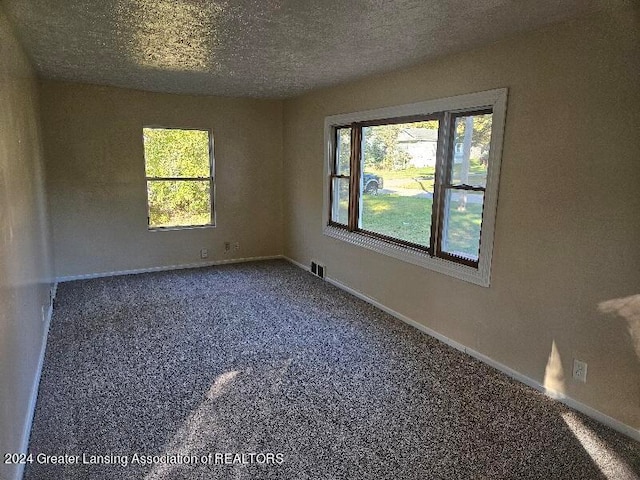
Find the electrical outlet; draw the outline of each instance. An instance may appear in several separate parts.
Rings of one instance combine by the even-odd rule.
[[[47,309],[43,304],[41,307],[41,318],[42,322],[44,322],[46,321]]]
[[[573,368],[573,378],[578,381],[586,383],[587,377],[587,363],[576,359],[574,359]]]
[[[207,259],[208,257],[208,249],[204,248],[202,248],[200,252],[201,259]]]
[[[226,253],[230,251],[231,249],[231,243],[229,242],[224,242],[224,252]]]
[[[235,242],[233,247],[235,251],[239,251],[240,250],[240,246],[239,242]]]

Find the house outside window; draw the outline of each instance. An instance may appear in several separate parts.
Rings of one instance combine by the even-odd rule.
[[[326,172],[324,230],[325,234],[390,256],[484,286],[489,286],[507,91],[501,89],[396,107],[333,116],[325,118],[325,166]]]

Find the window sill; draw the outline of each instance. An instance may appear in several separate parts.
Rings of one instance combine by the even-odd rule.
[[[148,231],[153,232],[176,231],[184,230],[188,230],[207,229],[214,228],[217,226],[214,224],[208,224],[206,225],[184,226],[157,227],[148,227]]]
[[[431,270],[484,287],[488,287],[490,283],[490,272],[481,258],[479,267],[475,268],[448,261],[437,257],[432,257],[429,253],[356,232],[350,232],[343,228],[327,225],[324,229],[324,234],[330,237],[395,258],[399,260]]]

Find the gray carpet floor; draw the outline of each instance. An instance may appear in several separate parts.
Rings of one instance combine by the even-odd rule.
[[[640,444],[552,400],[493,369],[441,343],[360,300],[283,261],[271,261],[63,283],[59,287],[48,343],[30,444],[30,453],[56,455],[101,455],[113,465],[30,464],[26,470],[25,479],[421,479],[638,479],[640,470]],[[242,457],[215,457],[221,453],[246,454]]]

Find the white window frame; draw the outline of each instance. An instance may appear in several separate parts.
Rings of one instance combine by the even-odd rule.
[[[499,181],[508,90],[504,88],[491,90],[410,104],[336,115],[326,117],[324,125],[324,166],[323,233],[327,236],[450,276],[488,288],[490,283]],[[490,147],[478,261],[477,268],[433,256],[427,252],[414,249],[355,231],[351,231],[330,224],[330,181],[332,170],[332,162],[336,147],[335,128],[358,122],[374,121],[379,119],[418,116],[428,116],[439,112],[448,111],[452,112],[470,110],[477,110],[490,107],[493,111]],[[444,168],[446,152],[440,152],[440,156],[437,160],[437,168]],[[449,128],[444,128],[444,144],[448,145]]]

